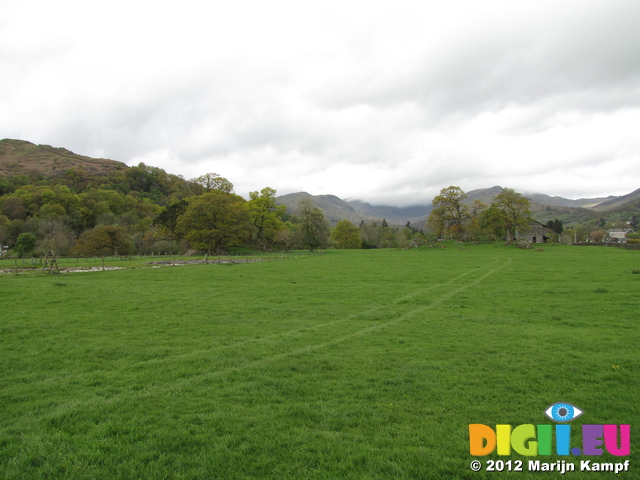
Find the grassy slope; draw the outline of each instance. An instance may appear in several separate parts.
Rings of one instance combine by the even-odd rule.
[[[638,423],[639,369],[637,316],[640,276],[630,273],[640,267],[639,253],[616,249],[548,247],[542,252],[480,246],[461,250],[328,252],[325,256],[292,261],[227,266],[217,265],[58,275],[0,275],[3,312],[0,322],[0,472],[7,478],[495,478],[469,471],[468,423],[549,423],[542,412],[549,404],[563,400],[577,405],[587,413],[573,423]],[[534,478],[557,478],[537,473]]]

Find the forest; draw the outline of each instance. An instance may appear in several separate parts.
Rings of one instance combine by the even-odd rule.
[[[168,173],[162,169],[141,163],[136,166],[104,169],[97,173],[77,164],[53,174],[41,168],[0,175],[0,241],[4,254],[20,257],[39,256],[50,252],[62,256],[88,256],[184,253],[217,253],[239,247],[268,251],[287,251],[294,248],[311,250],[330,246],[349,248],[395,246],[408,241],[419,232],[409,226],[402,231],[387,225],[385,221],[364,223],[359,228],[348,221],[341,221],[332,229],[321,211],[309,200],[301,201],[295,215],[288,213],[285,206],[276,204],[276,190],[266,187],[259,191],[251,192],[248,200],[235,194],[232,182],[213,172],[191,179]]]

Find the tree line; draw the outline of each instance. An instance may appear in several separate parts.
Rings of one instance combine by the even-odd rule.
[[[182,253],[189,252],[219,253],[233,246],[247,246],[261,250],[289,250],[293,248],[325,248],[331,244],[341,248],[357,248],[361,246],[354,236],[355,226],[342,223],[332,230],[322,212],[309,200],[302,201],[295,215],[289,214],[284,206],[276,204],[276,190],[268,187],[250,193],[248,200],[234,193],[232,181],[212,172],[188,181],[181,176],[168,174],[162,169],[141,164],[106,175],[89,175],[80,168],[71,168],[55,178],[47,178],[39,174],[0,177],[0,244],[16,256],[40,255],[52,251],[57,255],[82,256]]]
[[[190,180],[141,163],[106,175],[88,175],[80,168],[71,168],[55,178],[22,175],[0,178],[0,244],[9,247],[15,256],[39,255],[52,251],[57,255],[84,256],[184,253],[189,252],[219,253],[235,246],[246,246],[264,251],[303,248],[312,250],[332,246],[338,248],[406,248],[434,242],[441,237],[465,240],[514,240],[516,230],[525,228],[530,220],[529,201],[511,189],[504,189],[489,206],[477,201],[468,205],[464,190],[454,186],[443,188],[433,200],[433,209],[425,225],[390,226],[386,221],[362,221],[357,226],[343,219],[332,229],[320,209],[309,199],[302,200],[294,213],[288,212],[285,206],[277,204],[275,190],[269,187],[250,193],[248,200],[234,193],[232,182],[213,172]],[[562,223],[556,220],[547,227],[558,235],[563,234]]]

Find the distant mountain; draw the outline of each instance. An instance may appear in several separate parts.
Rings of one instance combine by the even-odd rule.
[[[576,200],[563,198],[558,196],[550,196],[545,194],[535,193],[522,193],[523,196],[532,202],[544,206],[579,208],[592,208],[608,200],[618,198],[612,196],[608,197],[590,198],[586,198]],[[478,200],[488,205],[492,203],[495,197],[502,192],[503,188],[499,186],[490,187],[490,188],[474,190],[467,192],[467,196],[466,203],[472,204],[474,200]]]
[[[355,200],[349,201],[341,199],[333,195],[311,195],[305,191],[276,197],[278,204],[287,206],[287,211],[293,215],[297,214],[299,201],[305,198],[310,198],[316,206],[322,210],[327,220],[334,225],[339,221],[345,219],[357,225],[363,220],[367,221],[371,220],[378,221],[386,220],[389,225],[405,226],[408,221],[415,225],[425,222],[432,208],[430,205],[408,207],[374,206],[368,203]]]
[[[404,207],[380,206],[375,206],[365,202],[355,200],[348,203],[365,219],[380,220],[386,219],[389,224],[396,224],[404,226],[409,222],[414,225],[423,224],[428,217],[432,209],[432,205],[419,205]]]
[[[321,195],[315,196],[305,192],[301,192],[277,197],[278,203],[287,206],[289,212],[295,215],[300,199],[305,198],[311,198],[315,205],[323,211],[328,221],[334,225],[340,220],[346,219],[357,225],[363,220],[368,221],[372,220],[379,221],[385,219],[391,225],[402,227],[408,222],[419,228],[423,227],[433,207],[431,204],[406,207],[397,207],[382,205],[376,205],[356,200],[343,200],[333,195]],[[587,198],[575,200],[542,194],[532,193],[522,194],[531,202],[530,207],[533,217],[541,221],[558,218],[567,223],[586,220],[596,217],[597,212],[608,211],[628,206],[636,209],[640,208],[640,189],[629,194],[619,197],[612,196],[603,198]],[[472,190],[466,193],[467,197],[464,202],[469,205],[477,200],[489,206],[503,189],[500,185],[488,188]]]
[[[594,206],[593,209],[599,212],[607,211],[624,209],[626,207],[633,207],[638,208],[640,201],[640,188],[628,194],[618,197],[610,197],[605,201]]]
[[[492,203],[495,197],[503,191],[503,187],[499,186],[494,186],[489,188],[472,190],[466,193],[467,197],[463,203],[469,204],[473,204],[476,200],[488,205]]]
[[[0,143],[0,176],[10,176],[25,175],[33,177],[41,176],[48,177],[58,177],[63,175],[70,169],[83,170],[88,175],[107,175],[115,171],[123,171],[128,168],[126,164],[117,161],[105,159],[97,159],[76,154],[63,148],[57,148],[47,145],[36,145],[28,141],[8,139],[2,139]]]
[[[568,207],[575,208],[592,208],[601,203],[615,197],[584,198],[575,200],[554,196],[553,197],[543,194],[529,193],[524,195],[525,197],[533,201],[546,206]]]
[[[343,200],[333,195],[319,195],[315,196],[311,195],[306,192],[300,192],[281,196],[276,198],[278,204],[287,206],[287,212],[293,215],[298,213],[299,202],[306,198],[311,198],[314,204],[323,211],[325,217],[329,222],[334,224],[343,219],[347,219],[353,222],[359,222],[358,216],[353,207]]]

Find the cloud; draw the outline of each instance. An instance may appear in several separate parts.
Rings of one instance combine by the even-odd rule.
[[[496,185],[571,197],[626,193],[639,187],[640,177],[634,173],[640,149],[640,136],[633,127],[640,119],[640,33],[635,24],[640,15],[640,4],[634,0],[550,2],[474,1],[323,2],[315,5],[294,1],[182,2],[178,5],[116,0],[100,9],[76,0],[54,2],[28,0],[7,5],[0,21],[0,102],[0,135],[63,146],[79,153],[100,155],[133,164],[143,161],[189,178],[213,171],[230,179],[242,195],[269,185],[282,194],[301,190],[401,205],[429,202],[441,188],[456,184],[467,190]]]

